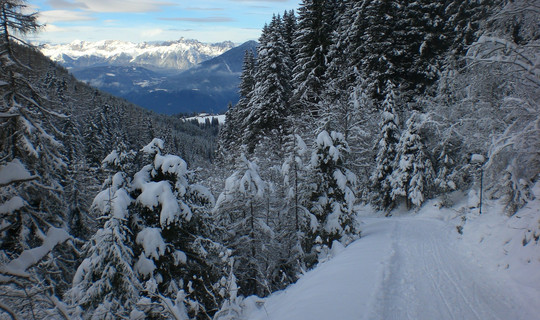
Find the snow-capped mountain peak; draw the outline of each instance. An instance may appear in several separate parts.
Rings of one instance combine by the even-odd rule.
[[[142,66],[153,69],[185,70],[201,62],[217,56],[234,47],[233,43],[229,41],[211,44],[202,43],[196,40],[180,38],[179,40],[153,43],[149,42],[137,43],[115,40],[105,40],[90,42],[77,40],[70,43],[57,45],[49,44],[42,45],[40,49],[47,56],[68,68],[74,68],[105,65],[132,66]]]

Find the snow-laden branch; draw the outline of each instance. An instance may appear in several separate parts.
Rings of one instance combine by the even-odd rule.
[[[25,278],[31,277],[29,273],[27,273],[27,269],[41,261],[47,254],[53,250],[55,246],[68,240],[70,236],[65,229],[51,227],[47,233],[42,245],[38,247],[23,251],[19,257],[13,260],[4,266],[0,267],[0,272],[9,276],[13,276]]]
[[[4,304],[0,301],[0,310],[4,311],[6,313],[10,316],[12,320],[17,320],[19,319],[14,311],[6,305]]]
[[[511,41],[495,36],[483,35],[473,44],[472,44],[466,57],[468,59],[474,63],[505,64],[518,68],[519,72],[524,73],[522,77],[540,87],[540,61],[539,57],[540,43],[535,42],[531,42],[525,45],[519,45]]]
[[[540,4],[535,0],[525,0],[521,1],[509,1],[506,5],[505,9],[492,16],[489,20],[491,21],[495,21],[502,18],[512,17],[513,16],[527,14],[535,14],[540,15]]]
[[[35,175],[32,175],[18,159],[14,159],[14,160],[4,165],[0,165],[0,188],[11,184],[29,181],[38,179],[39,177]]]
[[[5,119],[14,118],[20,116],[19,114],[13,113],[0,112],[0,118]]]

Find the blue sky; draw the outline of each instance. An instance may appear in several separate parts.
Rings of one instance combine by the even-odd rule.
[[[273,13],[281,13],[285,10],[297,9],[300,0],[225,0],[219,1],[199,0],[59,0],[31,0],[29,4],[32,10],[39,12],[39,21],[47,26],[39,33],[32,36],[32,40],[51,43],[67,43],[77,40],[93,41],[104,40],[122,40],[135,42],[173,40],[181,38],[196,39],[202,42],[218,42],[229,40],[238,43],[258,38],[265,23],[270,22]]]

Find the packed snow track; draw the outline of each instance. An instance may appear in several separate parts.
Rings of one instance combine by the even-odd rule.
[[[352,244],[334,258],[308,273],[293,286],[266,299],[263,306],[247,315],[248,319],[270,319],[274,320],[297,319],[330,319],[334,320],[357,319],[453,319],[457,320],[470,319],[540,319],[540,302],[530,295],[504,274],[478,265],[459,238],[455,228],[440,220],[408,217],[404,218],[369,218],[363,226],[363,237]]]

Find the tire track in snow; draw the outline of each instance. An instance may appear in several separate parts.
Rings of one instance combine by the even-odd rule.
[[[441,300],[443,301],[447,311],[451,318],[453,320],[455,319],[452,313],[452,309],[447,299],[443,296],[442,292],[438,289],[440,286],[440,282],[436,280],[432,273],[431,272],[430,268],[427,267],[426,255],[422,255],[424,270],[430,279],[432,286],[431,286],[434,291],[436,291]],[[426,252],[425,247],[424,245],[421,251]]]
[[[405,309],[401,306],[406,305],[415,304],[415,300],[410,298],[415,296],[415,289],[410,280],[410,276],[405,268],[403,268],[403,255],[407,253],[401,247],[399,241],[403,239],[402,232],[402,227],[399,221],[394,221],[395,227],[392,231],[392,247],[393,253],[390,259],[382,287],[382,299],[380,300],[379,313],[380,319],[396,319],[395,315],[399,314],[404,319],[416,319],[411,313],[410,307]]]
[[[456,277],[451,277],[446,270],[449,263],[443,262],[440,251],[440,246],[437,244],[443,239],[435,239],[432,232],[429,238],[430,251],[431,255],[430,257],[433,258],[433,269],[440,271],[438,274],[446,280],[439,280],[440,283],[445,283],[450,285],[449,291],[443,292],[437,289],[438,292],[448,307],[449,305],[447,295],[451,294],[456,297],[456,304],[458,299],[460,296],[463,302],[464,303],[460,304],[462,308],[466,306],[475,317],[475,319],[482,320],[483,318],[478,314],[473,306],[468,302],[468,298],[460,288],[460,285],[453,279]],[[449,313],[454,320],[452,313],[452,309],[453,308],[449,307]],[[448,254],[452,253],[448,249]],[[427,256],[424,255],[425,260]],[[436,287],[440,289],[440,286]]]
[[[507,292],[498,279],[494,278],[492,274],[481,268],[473,263],[469,263],[468,257],[463,254],[459,249],[462,248],[456,241],[448,237],[448,233],[443,232],[446,238],[436,237],[432,231],[430,240],[434,250],[434,258],[437,264],[441,266],[440,270],[445,282],[451,284],[454,290],[457,294],[457,298],[461,298],[460,306],[466,306],[477,319],[498,319],[502,320],[511,319],[526,319],[527,317],[522,318],[518,309],[519,304],[512,300],[512,295]],[[437,238],[444,241],[447,245],[445,248],[437,244]]]
[[[479,315],[476,311],[474,307],[469,303],[470,296],[466,296],[462,289],[461,289],[459,284],[455,281],[455,277],[451,277],[448,272],[446,266],[447,264],[443,262],[440,251],[440,246],[436,245],[436,240],[431,235],[430,239],[430,243],[433,249],[433,257],[435,261],[436,265],[438,265],[442,275],[444,276],[447,281],[445,282],[452,285],[455,293],[456,291],[462,299],[465,305],[470,309],[471,313],[475,315],[476,319],[480,320],[485,319]],[[494,314],[491,314],[491,319],[496,319],[493,318]],[[448,250],[449,254],[452,251]]]

